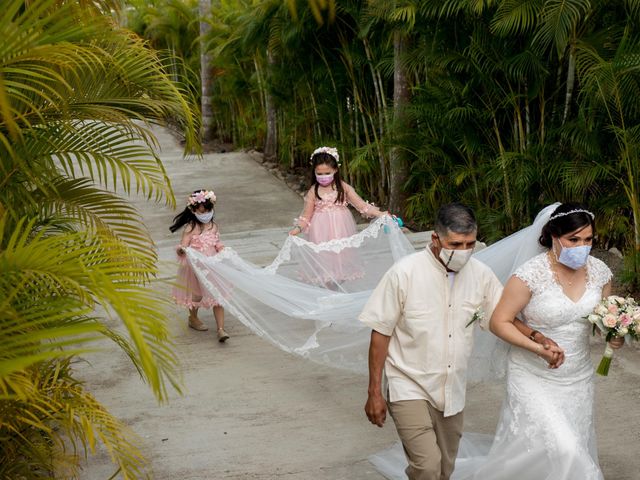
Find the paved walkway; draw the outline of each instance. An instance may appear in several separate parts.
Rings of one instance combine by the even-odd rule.
[[[105,351],[88,357],[89,363],[80,367],[91,392],[140,436],[144,452],[150,459],[155,480],[261,479],[312,480],[381,480],[365,458],[395,442],[396,436],[391,422],[381,430],[370,425],[363,414],[368,379],[317,365],[281,351],[252,334],[233,317],[227,316],[227,330],[232,338],[223,346],[215,340],[215,328],[208,332],[196,332],[186,327],[186,312],[176,307],[172,312],[176,349],[182,360],[184,395],[172,394],[169,404],[159,406],[126,358],[110,344]],[[162,159],[170,176],[180,211],[189,192],[199,188],[213,188],[218,196],[217,215],[223,241],[254,263],[265,264],[274,258],[303,202],[300,197],[247,155],[241,153],[209,154],[203,160],[183,159],[180,147],[168,133],[158,130]],[[637,454],[640,443],[640,356],[637,348],[629,348],[616,358],[611,377],[597,379],[598,429],[601,461],[607,480],[639,479],[640,459]],[[171,279],[175,273],[174,248],[180,237],[167,230],[176,211],[138,199],[134,201],[159,248],[162,279]],[[502,397],[500,387],[481,386],[470,389],[466,414],[467,430],[492,434]],[[81,478],[89,480],[107,480],[115,470],[102,450],[89,460]],[[416,246],[424,245],[425,234],[413,234],[412,240]],[[209,310],[202,317],[212,328],[215,323]],[[156,287],[169,294],[169,287],[162,284]],[[598,359],[599,348],[594,351],[594,362]]]

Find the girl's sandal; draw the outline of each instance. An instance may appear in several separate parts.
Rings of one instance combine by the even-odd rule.
[[[219,342],[224,343],[229,337],[229,336],[225,331],[223,328],[221,328],[217,330],[217,334]]]
[[[199,318],[195,317],[196,318],[189,318],[188,325],[191,328],[198,331],[206,331],[209,329],[208,328]]]

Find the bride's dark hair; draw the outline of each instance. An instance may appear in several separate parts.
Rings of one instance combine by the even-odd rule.
[[[582,204],[569,202],[558,206],[551,216],[549,220],[542,230],[539,240],[540,245],[547,248],[551,248],[552,244],[552,237],[558,237],[590,225],[595,235],[595,222],[593,217],[587,211],[589,210]],[[584,210],[579,212],[567,213],[575,210]],[[566,214],[552,218],[562,213]]]

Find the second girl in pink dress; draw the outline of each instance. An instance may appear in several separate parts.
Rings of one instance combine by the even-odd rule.
[[[304,233],[309,241],[316,244],[349,237],[356,233],[356,223],[348,207],[349,203],[364,216],[370,218],[388,214],[360,198],[352,186],[341,180],[339,168],[340,164],[337,149],[330,147],[320,147],[314,151],[311,157],[312,173],[312,186],[306,194],[303,212],[296,220],[296,224],[289,234],[294,235]],[[325,252],[320,253],[323,272],[320,277],[322,283],[340,282],[357,278],[361,275],[362,269],[355,254],[347,249],[339,253]]]

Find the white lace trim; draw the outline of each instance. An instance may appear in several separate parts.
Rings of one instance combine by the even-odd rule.
[[[318,243],[314,243],[297,236],[289,236],[277,256],[271,264],[264,268],[264,272],[275,273],[282,263],[289,261],[291,258],[291,249],[293,245],[307,248],[316,253],[325,252],[339,253],[346,248],[358,248],[368,238],[377,238],[384,227],[397,226],[390,217],[386,216],[380,217],[370,224],[367,228],[356,234],[349,237],[334,239],[326,242]]]

